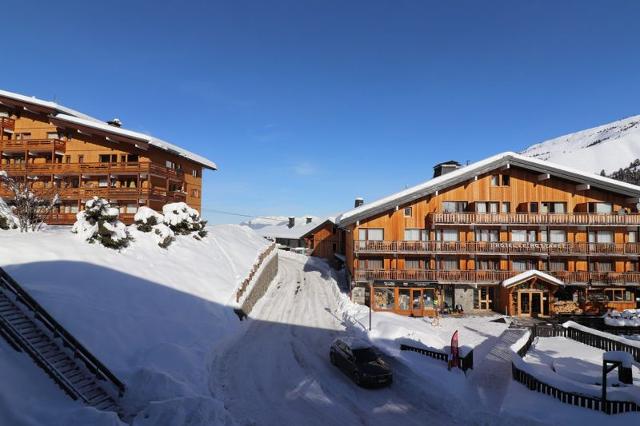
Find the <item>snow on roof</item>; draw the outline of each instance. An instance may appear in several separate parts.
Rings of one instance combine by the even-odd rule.
[[[553,276],[543,272],[533,269],[521,273],[502,282],[502,287],[509,287],[515,285],[533,277],[537,277],[542,279],[548,282],[555,284],[559,286],[565,286],[564,282]]]
[[[337,218],[338,224],[342,226],[348,225],[357,221],[394,208],[399,205],[407,203],[452,186],[466,181],[474,177],[506,165],[512,165],[562,178],[592,185],[599,188],[623,194],[632,197],[640,197],[640,186],[634,185],[573,168],[525,156],[512,152],[504,152],[479,161],[399,192],[353,209],[344,213]]]
[[[314,216],[295,217],[295,225],[289,228],[289,218],[282,216],[273,216],[267,217],[256,218],[243,223],[243,225],[251,227],[255,232],[264,237],[269,238],[296,239],[301,239],[307,233],[326,221],[326,219],[322,219]],[[306,218],[311,218],[311,223],[306,223]]]
[[[54,110],[55,114],[54,118],[69,123],[89,127],[118,135],[141,140],[148,143],[153,146],[180,156],[195,162],[205,167],[216,170],[218,166],[213,162],[203,157],[165,141],[142,133],[112,126],[103,121],[50,101],[45,101],[34,97],[30,97],[11,92],[0,90],[0,97],[4,97],[12,99],[19,102],[26,103]]]

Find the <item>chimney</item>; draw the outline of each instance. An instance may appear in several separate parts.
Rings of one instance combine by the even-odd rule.
[[[291,228],[295,226],[295,217],[289,217],[288,220],[288,227]]]
[[[355,200],[354,207],[356,208],[361,206],[365,203],[364,202],[363,198],[359,197],[358,196]]]
[[[433,176],[434,178],[440,176],[444,175],[460,168],[461,164],[456,161],[451,160],[442,163],[436,164],[433,169],[434,169]]]
[[[308,216],[306,218],[306,224],[308,224],[312,222],[312,217]]]
[[[107,124],[112,126],[120,128],[122,125],[122,123],[119,118],[115,118],[107,122]]]

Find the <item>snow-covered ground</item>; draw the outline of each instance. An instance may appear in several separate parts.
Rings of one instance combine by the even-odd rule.
[[[15,231],[0,231],[0,264],[91,351],[128,386],[124,407],[131,413],[142,411],[135,424],[182,424],[187,418],[203,420],[199,424],[213,424],[217,421],[226,422],[226,411],[209,391],[209,370],[212,350],[221,338],[238,331],[239,321],[227,303],[233,300],[235,291],[269,243],[249,229],[235,224],[208,227],[209,235],[200,242],[189,236],[181,236],[166,250],[158,247],[152,236],[130,229],[135,239],[127,249],[120,252],[87,243],[64,227],[50,229],[44,232],[23,234]],[[0,388],[0,414],[22,420],[14,424],[47,424],[46,417],[66,418],[79,410],[81,405],[69,401],[25,355],[19,354],[0,361],[0,375],[6,385],[5,377],[14,377],[26,390],[21,394],[10,388]],[[92,410],[94,415],[82,424],[111,424],[114,420]],[[24,410],[26,402],[42,409]],[[12,351],[8,346],[2,345],[2,354]],[[28,416],[44,415],[32,423]],[[25,365],[32,368],[13,373]],[[39,377],[32,381],[20,377]],[[57,392],[46,392],[47,386]]]
[[[640,157],[640,116],[634,116],[610,123],[551,139],[531,146],[522,152],[523,155],[529,156],[580,169],[589,172],[599,173],[603,169],[608,173],[627,167],[631,162]]]

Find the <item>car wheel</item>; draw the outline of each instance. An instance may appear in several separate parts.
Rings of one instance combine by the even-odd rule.
[[[335,355],[332,351],[330,354],[330,360],[331,364],[335,366],[337,364],[336,360]]]
[[[354,371],[353,375],[353,379],[355,383],[356,384],[360,386],[361,384],[361,377],[359,372],[355,371]]]

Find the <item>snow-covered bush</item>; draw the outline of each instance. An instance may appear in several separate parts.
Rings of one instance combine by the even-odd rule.
[[[138,209],[134,217],[134,222],[138,230],[142,232],[151,232],[154,226],[164,223],[164,216],[152,209],[146,206],[142,206],[138,208]]]
[[[76,216],[77,220],[73,226],[72,231],[91,243],[98,242],[108,248],[119,249],[127,247],[132,238],[123,222],[118,220],[119,212],[117,208],[111,206],[107,200],[96,197],[86,202],[86,210],[79,212]]]
[[[13,229],[17,229],[18,225],[18,221],[13,213],[11,208],[0,198],[0,229],[3,230]]]
[[[47,217],[60,202],[59,196],[55,187],[49,188],[42,187],[38,188],[33,187],[30,180],[17,180],[11,177],[4,171],[0,170],[0,186],[12,194],[13,208],[11,212],[11,216],[15,225],[19,228],[21,232],[35,232],[41,229]],[[2,216],[6,218],[2,222],[7,226],[12,227],[10,218],[6,215]]]
[[[176,235],[188,235],[194,233],[197,233],[193,236],[197,239],[204,238],[207,234],[205,227],[207,222],[201,219],[198,211],[190,207],[185,202],[180,202],[176,203],[171,203],[163,206],[164,222]]]
[[[153,232],[155,237],[158,244],[162,248],[168,248],[175,239],[175,233],[166,225],[161,223],[153,227]]]

